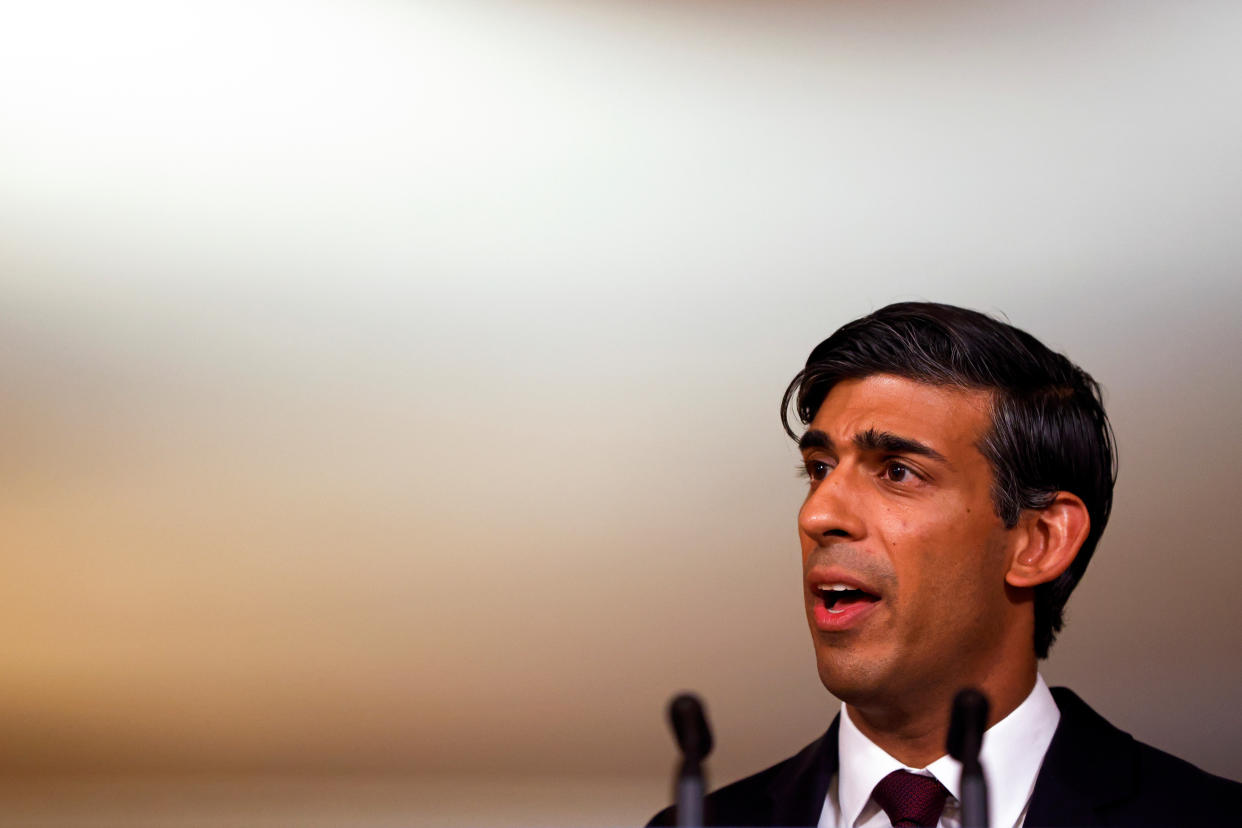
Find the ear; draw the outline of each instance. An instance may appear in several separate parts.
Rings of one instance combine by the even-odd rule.
[[[1033,587],[1056,579],[1071,565],[1089,532],[1090,518],[1086,506],[1078,496],[1064,491],[1058,493],[1046,508],[1025,510],[1019,521],[1019,543],[1013,555],[1005,581],[1013,587]]]

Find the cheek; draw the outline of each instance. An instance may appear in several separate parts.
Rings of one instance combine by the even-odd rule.
[[[969,619],[979,614],[987,614],[1004,595],[1005,547],[991,532],[946,532],[937,548],[927,550],[928,566],[923,569],[923,586],[938,606],[933,611],[938,614],[957,617],[954,623],[969,624]]]
[[[894,523],[886,541],[897,576],[900,591],[908,600],[926,607],[934,604],[936,608],[950,609],[954,597],[968,593],[983,569],[982,550],[975,539],[964,537],[957,527],[947,522],[928,523],[907,520]]]
[[[920,560],[924,560],[929,552],[934,553],[940,543],[939,539],[943,534],[943,527],[933,521],[928,521],[901,509],[889,508],[884,516],[881,532],[884,546],[892,557],[895,568],[917,567]]]

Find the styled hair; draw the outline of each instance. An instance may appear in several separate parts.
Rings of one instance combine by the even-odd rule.
[[[1047,508],[1060,490],[1075,494],[1085,503],[1090,519],[1089,533],[1070,567],[1055,580],[1034,587],[1034,647],[1037,658],[1045,658],[1064,621],[1064,606],[1085,571],[1110,514],[1117,467],[1114,436],[1102,403],[1100,386],[1089,374],[1024,331],[979,312],[937,303],[910,302],[893,304],[843,326],[813,349],[803,370],[790,382],[782,401],[782,421],[787,434],[798,439],[789,419],[791,402],[802,425],[809,424],[836,383],[883,373],[933,385],[991,392],[990,426],[977,445],[993,470],[992,495],[994,510],[1007,528],[1015,527],[1023,510]]]

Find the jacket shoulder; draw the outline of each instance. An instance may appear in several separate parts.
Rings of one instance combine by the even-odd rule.
[[[1108,722],[1065,687],[1052,690],[1062,717],[1032,795],[1027,826],[1080,825],[1111,825],[1156,826],[1228,824],[1234,817],[1233,808],[1242,798],[1242,784],[1207,773],[1190,763],[1140,741]]]
[[[1134,799],[1130,808],[1132,824],[1141,815],[1151,824],[1176,825],[1225,825],[1237,818],[1238,803],[1242,803],[1242,784],[1207,772],[1189,762],[1149,745],[1134,740],[1135,776],[1140,792]]]

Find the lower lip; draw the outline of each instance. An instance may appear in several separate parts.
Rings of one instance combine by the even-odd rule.
[[[875,608],[881,602],[877,601],[859,601],[851,603],[838,612],[830,612],[821,600],[817,600],[813,608],[814,626],[821,631],[834,632],[850,629],[860,624]]]

